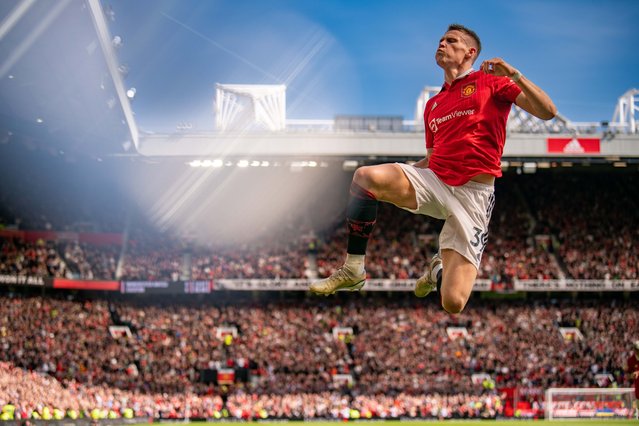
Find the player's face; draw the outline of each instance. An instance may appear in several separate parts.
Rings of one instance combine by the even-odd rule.
[[[462,64],[471,50],[471,46],[467,43],[465,34],[457,30],[453,30],[445,33],[443,37],[440,40],[435,56],[436,61],[439,66],[443,68],[447,68],[453,66],[457,66]]]

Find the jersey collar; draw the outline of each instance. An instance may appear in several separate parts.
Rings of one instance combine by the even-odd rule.
[[[464,78],[470,74],[475,71],[472,67],[470,68],[461,74],[456,77],[451,84],[449,84],[445,82],[444,83],[442,87],[442,90],[444,90],[450,87],[456,81]]]

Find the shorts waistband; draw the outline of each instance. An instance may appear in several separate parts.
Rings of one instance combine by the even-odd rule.
[[[479,190],[494,190],[494,186],[493,184],[489,184],[478,182],[471,180],[470,180],[462,186],[466,187],[471,188]]]

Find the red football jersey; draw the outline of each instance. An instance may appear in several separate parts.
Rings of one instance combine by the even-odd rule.
[[[513,81],[506,77],[498,77],[479,71],[474,71],[464,77],[454,80],[450,85],[446,83],[440,92],[428,101],[424,111],[426,147],[433,148],[428,167],[444,182],[453,186],[462,185],[478,174],[487,173],[497,177],[501,176],[501,160],[506,134],[506,123],[511,107],[521,90]]]

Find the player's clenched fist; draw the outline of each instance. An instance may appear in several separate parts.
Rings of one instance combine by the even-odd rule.
[[[497,76],[506,76],[510,77],[518,72],[517,70],[506,62],[501,58],[494,58],[483,61],[480,67],[481,70],[488,74],[491,74]]]

